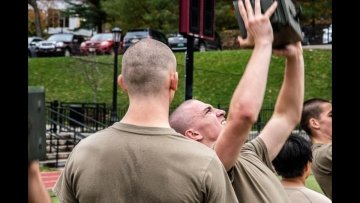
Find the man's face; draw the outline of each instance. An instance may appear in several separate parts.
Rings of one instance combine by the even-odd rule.
[[[189,109],[190,110],[189,112],[193,114],[192,119],[192,126],[193,130],[199,133],[204,137],[202,141],[204,144],[208,143],[212,143],[216,141],[221,131],[225,125],[226,121],[225,120],[225,111],[218,109],[215,108],[208,104],[206,104],[200,101],[195,100],[191,105]]]
[[[321,105],[322,110],[323,110],[319,117],[318,122],[319,120],[320,126],[320,131],[324,134],[332,138],[332,104],[330,103],[325,103]]]

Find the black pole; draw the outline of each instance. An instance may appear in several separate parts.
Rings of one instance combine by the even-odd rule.
[[[118,64],[118,52],[119,42],[114,42],[114,67],[113,84],[113,94],[112,105],[112,109],[111,120],[110,118],[111,124],[112,124],[118,121],[117,110],[117,80],[118,72],[117,74]]]
[[[192,99],[192,95],[193,77],[193,61],[194,43],[194,37],[189,35],[187,35],[187,49],[185,57],[185,64],[186,68],[185,79],[185,100]]]

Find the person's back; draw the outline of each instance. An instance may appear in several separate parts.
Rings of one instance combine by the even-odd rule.
[[[227,184],[228,188],[224,188],[226,174],[214,151],[201,144],[186,138],[169,128],[146,127],[120,123],[115,123],[113,126],[90,136],[79,143],[71,154],[69,165],[64,169],[66,174],[65,179],[73,184],[69,189],[74,191],[75,197],[80,202],[232,202],[230,197],[228,201],[221,192],[225,189],[231,191],[231,185]],[[210,185],[214,188],[209,188],[209,181],[217,183]]]
[[[281,177],[281,182],[285,189],[289,197],[293,203],[331,203],[331,200],[322,194],[312,190],[305,187],[305,183],[306,179],[310,176],[311,172],[311,163],[313,159],[312,154],[311,145],[310,141],[306,140],[305,138],[295,134],[290,136],[277,156],[272,162],[274,167],[277,172]]]
[[[176,59],[169,47],[155,40],[145,39],[136,43],[124,53],[122,65],[122,72],[118,80],[121,87],[128,93],[130,102],[129,109],[121,121],[82,140],[73,150],[69,157],[62,174],[56,184],[54,191],[62,202],[238,202],[222,163],[212,150],[175,132],[169,125],[168,118],[169,106],[177,86]]]

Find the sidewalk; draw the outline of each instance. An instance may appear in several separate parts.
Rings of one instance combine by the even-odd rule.
[[[48,190],[53,188],[57,180],[60,175],[61,171],[52,171],[48,172],[41,172],[41,177],[43,182],[45,186]]]

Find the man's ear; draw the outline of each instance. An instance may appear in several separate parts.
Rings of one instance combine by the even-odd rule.
[[[178,82],[178,72],[173,73],[175,74],[171,74],[170,83],[170,89],[175,91],[177,90]]]
[[[118,83],[124,92],[127,92],[127,88],[125,82],[124,83],[124,79],[121,73],[118,77]]]
[[[309,122],[309,123],[311,127],[311,128],[318,129],[319,129],[320,126],[318,120],[314,118],[311,118]]]
[[[185,132],[185,136],[193,140],[198,141],[202,140],[203,138],[203,136],[197,132],[191,129],[190,129],[186,131]]]

